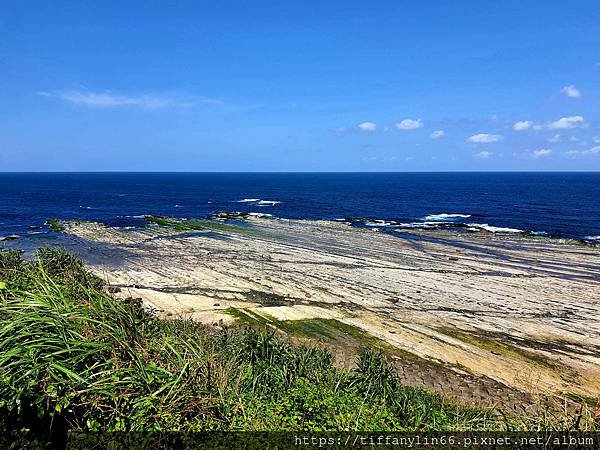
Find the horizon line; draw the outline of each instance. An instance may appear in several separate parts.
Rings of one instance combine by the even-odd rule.
[[[143,170],[145,171],[131,170],[81,171],[74,170],[72,171],[0,171],[0,175],[9,174],[396,174],[421,173],[426,174],[438,173],[442,174],[459,173],[600,173],[600,170],[445,170],[420,170],[398,171],[163,171]]]

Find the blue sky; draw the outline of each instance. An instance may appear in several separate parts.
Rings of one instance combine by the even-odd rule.
[[[57,2],[22,1],[3,4],[0,14],[0,171],[102,171],[106,170],[197,171],[406,171],[483,170],[600,170],[600,6],[597,1],[507,0],[493,2],[457,0],[387,1],[193,1]]]

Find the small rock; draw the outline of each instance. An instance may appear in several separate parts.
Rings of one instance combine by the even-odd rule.
[[[214,303],[213,306],[215,307],[220,306],[220,303]]]
[[[250,213],[244,212],[238,212],[222,211],[218,211],[214,213],[215,218],[230,219],[244,219],[248,217]]]
[[[19,239],[20,236],[16,235],[7,235],[9,236],[1,237],[0,236],[0,241],[12,241],[18,239]]]
[[[453,261],[458,261],[459,259],[458,257],[452,256],[448,258],[450,259],[448,260]]]
[[[108,292],[111,293],[117,293],[121,292],[121,288],[120,288],[116,286],[109,286],[107,289]]]

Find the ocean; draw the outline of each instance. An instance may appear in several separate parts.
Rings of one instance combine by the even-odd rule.
[[[143,214],[179,217],[204,217],[221,210],[260,213],[286,218],[325,219],[349,219],[356,225],[383,228],[430,228],[458,226],[501,232],[517,232],[524,231],[552,236],[600,241],[600,173],[518,173],[0,173],[0,237],[13,234],[22,235],[48,232],[46,221],[55,218],[63,220],[77,219],[103,222],[112,226],[139,226],[144,224]]]

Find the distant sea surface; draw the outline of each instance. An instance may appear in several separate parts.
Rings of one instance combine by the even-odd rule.
[[[524,231],[579,239],[600,240],[600,173],[226,173],[0,173],[0,237],[12,234],[24,235],[47,232],[46,220],[54,218],[63,220],[77,219],[103,222],[113,226],[142,226],[145,214],[181,217],[203,217],[220,210],[261,213],[286,218],[327,219],[362,218],[359,222],[364,226],[398,228],[461,226],[475,226],[492,231]]]

